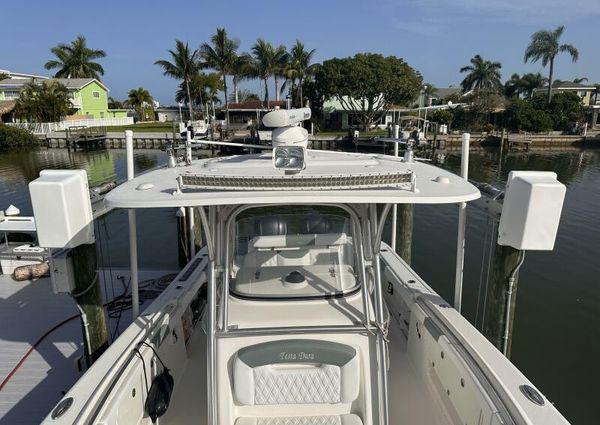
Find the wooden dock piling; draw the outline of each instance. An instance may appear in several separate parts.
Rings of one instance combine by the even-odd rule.
[[[497,245],[495,240],[495,249],[492,264],[491,278],[487,290],[487,302],[485,308],[483,334],[502,352],[503,338],[506,322],[506,309],[509,308],[509,321],[508,338],[506,356],[510,357],[515,308],[517,299],[518,275],[512,289],[512,295],[510,305],[507,306],[507,297],[509,277],[519,262],[519,251],[509,246],[505,246]]]
[[[97,272],[97,265],[96,246],[94,242],[91,244],[84,244],[72,249],[73,268],[75,284],[73,295],[82,313],[83,326],[87,339],[87,344],[84,344],[85,352],[89,367],[108,347],[108,333],[103,305],[103,299]]]
[[[407,264],[411,265],[413,231],[414,213],[414,204],[398,204],[398,218],[397,253]]]

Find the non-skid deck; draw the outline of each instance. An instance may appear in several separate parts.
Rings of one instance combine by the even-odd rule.
[[[77,306],[69,295],[57,295],[52,292],[50,278],[44,278],[34,281],[16,282],[9,276],[0,274],[0,382],[3,382],[23,357],[43,335],[55,328],[33,350],[0,391],[0,425],[37,425],[46,417],[54,406],[79,378],[82,374],[77,371],[76,360],[83,355],[82,329]],[[109,271],[100,271],[99,276],[105,298],[109,299],[122,293],[123,287],[118,276],[122,276],[122,282],[129,282],[129,270],[114,269]],[[132,321],[131,310],[127,308],[122,313],[120,320],[109,318],[107,323],[110,336],[118,336]],[[140,281],[169,274],[169,271],[140,271]],[[149,298],[140,307],[140,312],[154,300]],[[114,331],[118,325],[119,331]]]
[[[80,376],[74,364],[76,358],[82,355],[81,329],[80,320],[76,318],[67,322],[43,339],[0,391],[0,425],[27,425],[40,423],[55,404]],[[0,276],[0,378],[3,382],[22,358],[41,336],[65,320],[78,315],[78,310],[71,297],[64,295],[56,295],[52,293],[49,277],[30,282],[15,282],[8,276]]]

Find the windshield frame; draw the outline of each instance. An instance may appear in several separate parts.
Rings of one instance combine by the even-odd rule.
[[[323,203],[315,204],[292,203],[284,205],[276,204],[242,205],[233,210],[227,218],[224,228],[225,243],[224,250],[224,276],[223,295],[229,295],[240,299],[256,301],[294,301],[321,300],[342,298],[354,295],[364,287],[366,273],[365,268],[363,249],[363,239],[361,222],[355,210],[347,204],[337,204]],[[235,256],[234,251],[236,234],[234,225],[239,214],[250,209],[269,207],[296,206],[329,207],[338,209],[347,213],[353,239],[355,268],[354,273],[357,277],[355,285],[351,288],[341,291],[327,294],[288,296],[272,296],[252,295],[241,293],[231,287],[231,271]],[[226,312],[228,303],[225,302],[224,314]]]

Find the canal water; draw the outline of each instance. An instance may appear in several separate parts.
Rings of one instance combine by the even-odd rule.
[[[600,200],[600,151],[588,150],[541,151],[509,154],[500,161],[498,150],[471,152],[470,174],[473,179],[502,186],[510,170],[553,170],[568,188],[555,250],[551,252],[529,252],[520,274],[511,359],[523,373],[535,383],[573,424],[598,424],[597,404],[600,394]],[[0,209],[14,203],[24,216],[32,213],[27,185],[44,168],[74,168],[87,170],[91,186],[124,178],[126,174],[125,152],[117,150],[75,153],[60,149],[26,152],[0,152]],[[413,251],[413,268],[445,299],[452,302],[457,222],[457,206],[416,206]],[[463,314],[481,330],[485,306],[486,258],[483,254],[489,247],[491,227],[488,217],[473,208],[469,208],[467,228]],[[174,210],[157,211],[139,210],[138,227],[140,266],[155,269],[170,269],[177,266],[176,222]],[[117,267],[128,267],[127,217],[124,211],[116,211],[96,224],[100,262]],[[138,173],[166,163],[166,155],[160,151],[135,151],[135,166]],[[443,166],[457,172],[460,167],[460,152],[448,152],[443,159]]]

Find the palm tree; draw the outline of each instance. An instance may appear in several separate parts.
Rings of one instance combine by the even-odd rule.
[[[73,109],[66,86],[55,80],[48,80],[41,82],[33,80],[24,86],[20,93],[15,105],[15,116],[35,122],[54,122],[62,120],[65,116],[71,114]]]
[[[460,69],[461,73],[469,72],[468,73],[461,83],[464,92],[480,89],[496,89],[501,87],[501,75],[500,70],[502,66],[501,63],[484,60],[478,53],[470,60],[471,64]]]
[[[240,81],[251,78],[253,75],[253,63],[252,58],[248,53],[244,53],[236,57],[232,70],[233,96],[230,96],[230,100],[233,99],[232,102],[239,103],[238,89],[238,85]]]
[[[575,83],[580,84],[584,82],[588,82],[590,80],[586,77],[578,77],[573,79],[573,83]]]
[[[268,79],[273,75],[275,84],[276,100],[279,100],[278,83],[278,77],[284,75],[285,64],[287,60],[287,53],[284,45],[276,48],[270,43],[259,37],[251,49],[254,59],[254,74],[264,82],[265,96],[264,100],[269,108],[268,83]]]
[[[531,98],[535,90],[542,87],[547,83],[547,79],[539,73],[527,73],[522,76],[520,86],[520,92],[524,94],[526,98]]]
[[[138,112],[141,121],[145,120],[144,107],[153,103],[153,99],[149,91],[143,88],[144,87],[140,87],[136,89],[131,89],[128,93],[127,103]]]
[[[196,105],[201,107],[208,102],[219,102],[217,95],[219,91],[223,89],[223,83],[221,77],[218,73],[205,73],[198,71],[193,75],[191,76],[189,84],[192,102]],[[187,98],[186,89],[183,83],[181,83],[176,93],[175,100],[178,102],[187,102]]]
[[[316,50],[314,49],[307,51],[302,41],[296,40],[296,43],[292,47],[288,56],[288,63],[284,70],[284,75],[286,78],[286,82],[282,87],[282,92],[288,80],[292,83],[292,87],[296,86],[296,94],[299,107],[302,106],[303,100],[302,86],[305,79],[311,75],[315,67],[311,63]],[[296,85],[296,79],[299,83]]]
[[[226,76],[232,74],[236,61],[237,56],[236,52],[239,47],[240,42],[236,39],[229,39],[224,28],[217,28],[216,32],[211,38],[212,45],[204,42],[200,47],[200,54],[208,67],[216,70],[221,74],[223,81],[227,126],[229,123],[228,97]]]
[[[238,95],[231,94],[229,100],[231,102],[245,102],[251,100],[260,100],[258,95],[256,93],[252,92],[249,90],[244,89],[239,91]]]
[[[505,82],[504,86],[504,90],[505,96],[509,98],[514,96],[518,96],[521,91],[521,85],[522,83],[521,76],[517,73],[512,74],[510,79]]]
[[[190,119],[193,120],[193,116],[192,99],[190,89],[190,78],[198,71],[199,67],[198,58],[199,54],[198,50],[190,51],[188,44],[180,40],[176,40],[176,46],[175,50],[168,50],[172,61],[164,60],[159,60],[154,63],[163,68],[163,75],[182,80],[186,90]]]
[[[540,60],[545,68],[549,63],[548,92],[548,103],[550,103],[552,95],[552,89],[554,66],[554,60],[557,55],[562,52],[566,52],[571,56],[572,62],[578,61],[579,52],[572,44],[560,44],[560,39],[564,31],[564,26],[560,26],[553,31],[547,30],[541,30],[534,33],[531,37],[531,41],[526,50],[524,56],[524,62],[527,63],[528,61],[535,62]]]
[[[281,45],[274,49],[274,59],[273,57],[274,65],[273,73],[276,101],[280,101],[279,82],[279,77],[285,77],[284,73],[289,59],[288,60],[289,55],[284,45]]]
[[[101,75],[104,75],[104,70],[102,66],[92,60],[106,57],[105,50],[93,49],[88,48],[86,39],[83,35],[79,35],[76,39],[69,44],[61,43],[51,49],[51,52],[55,55],[57,59],[47,61],[44,66],[47,70],[58,68],[58,70],[55,74],[55,78],[94,78],[99,80]]]

